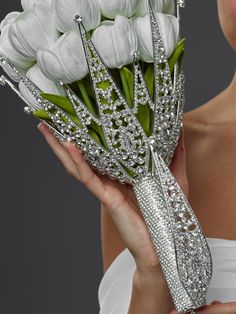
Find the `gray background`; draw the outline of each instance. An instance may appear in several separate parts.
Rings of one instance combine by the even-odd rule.
[[[35,120],[24,115],[22,111],[22,104],[8,88],[1,88],[1,118],[0,129],[1,143],[0,166],[0,194],[1,198],[0,223],[0,245],[1,249],[0,268],[0,314],[59,314],[98,313],[97,289],[102,276],[102,267],[100,233],[100,213],[98,201],[81,185],[68,176],[63,168],[45,142],[42,136],[37,129]],[[215,0],[189,0],[182,19],[184,35],[188,38],[186,60],[187,92],[187,111],[202,104],[222,90],[230,81],[233,75],[235,67],[235,55],[226,42],[219,28]],[[14,10],[20,10],[20,0],[15,0],[1,1],[0,10],[0,17],[3,18],[7,12]]]

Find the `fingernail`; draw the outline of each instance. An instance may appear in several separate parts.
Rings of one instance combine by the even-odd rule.
[[[40,128],[42,124],[42,122],[41,122],[37,125],[37,128],[41,129]]]
[[[41,122],[37,125],[37,127],[41,132],[42,130],[42,129],[45,125],[45,123],[43,121]]]
[[[219,304],[223,303],[217,300],[215,300],[211,302],[211,305],[218,304]]]

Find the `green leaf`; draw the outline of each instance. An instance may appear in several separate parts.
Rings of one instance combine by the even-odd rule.
[[[133,93],[134,85],[134,80],[132,72],[128,69],[129,68],[124,67],[119,70],[123,89],[123,92],[128,104],[132,109],[133,105],[134,97]]]
[[[102,126],[98,125],[95,121],[92,120],[91,124],[88,126],[87,127],[91,136],[93,136],[93,134],[96,134],[95,138],[94,136],[93,138],[107,150],[109,150],[109,147],[106,141],[103,130]],[[99,143],[98,141],[99,138]]]
[[[96,105],[90,97],[89,95],[86,87],[83,80],[79,81],[78,80],[77,84],[79,88],[81,94],[81,98],[86,106],[87,106],[88,110],[95,115],[98,116],[98,114],[97,110]]]
[[[83,127],[83,126],[79,119],[76,117],[68,113],[68,115],[72,121],[82,129]]]
[[[50,117],[46,111],[42,109],[39,110],[35,111],[34,110],[33,114],[36,118],[47,121],[48,122],[52,122],[52,121]]]
[[[47,94],[43,93],[40,95],[45,99],[51,102],[58,107],[63,110],[68,117],[77,125],[81,128],[83,127],[83,126],[80,121],[77,117],[73,107],[70,101],[66,98],[65,97],[51,94]],[[48,114],[45,110],[38,110],[33,113],[35,117],[39,118],[46,121],[52,121]]]
[[[120,164],[129,176],[134,177],[138,175],[133,171],[125,166],[123,163],[119,162]]]
[[[89,134],[98,144],[102,145],[102,144],[99,137],[96,132],[92,129],[88,128],[88,132]]]
[[[90,79],[84,78],[83,81],[84,85],[88,95],[92,100],[96,101],[96,99],[91,83]]]
[[[107,79],[106,81],[102,81],[98,83],[97,82],[97,87],[101,89],[105,90],[111,85],[109,81]]]
[[[153,116],[152,111],[149,105],[139,105],[138,108],[137,117],[139,121],[139,122],[143,129],[145,133],[148,137],[151,136],[152,126],[152,120]]]
[[[183,53],[185,45],[186,39],[183,39],[179,41],[174,51],[168,60],[169,66],[171,73],[172,74],[174,70],[174,67],[176,63],[179,59]]]
[[[154,68],[153,63],[149,64],[148,63],[147,69],[144,75],[144,78],[147,85],[147,87],[149,91],[149,93],[152,99],[154,98]]]
[[[49,101],[60,108],[67,113],[69,113],[74,116],[76,116],[75,110],[74,110],[73,106],[68,98],[62,96],[50,94],[45,93],[41,93],[41,96],[45,99]]]

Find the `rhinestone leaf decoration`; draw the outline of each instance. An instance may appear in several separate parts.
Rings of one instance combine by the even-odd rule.
[[[64,89],[68,100],[71,105],[70,111],[65,110],[43,97],[41,90],[6,57],[0,57],[0,64],[3,68],[8,67],[13,71],[35,99],[35,104],[46,112],[50,120],[47,124],[61,142],[66,141],[73,141],[81,150],[91,166],[103,174],[124,183],[132,184],[145,222],[150,235],[177,310],[180,314],[193,311],[206,304],[206,294],[212,275],[212,263],[210,251],[198,221],[184,194],[168,168],[178,142],[183,125],[183,110],[185,101],[184,92],[184,77],[181,64],[177,61],[172,74],[167,59],[164,46],[153,10],[149,2],[149,11],[153,42],[154,62],[154,99],[150,94],[149,90],[145,81],[138,52],[134,53],[133,69],[134,87],[132,105],[128,102],[94,46],[89,35],[83,25],[83,18],[77,14],[74,19],[78,26],[83,45],[96,106],[94,110],[89,109],[72,88],[62,82],[58,82]],[[0,85],[8,85],[27,105],[24,109],[26,114],[34,113],[35,109],[23,96],[15,85],[6,76],[0,76]],[[150,113],[151,129],[145,131],[138,118],[138,113],[145,106]],[[180,7],[184,7],[185,1],[177,0],[177,17]],[[102,131],[103,137],[99,137],[94,133],[94,129]]]
[[[201,230],[200,225],[187,200],[173,176],[161,157],[156,156],[157,167],[158,169],[160,181],[160,186],[165,197],[165,205],[168,210],[168,213],[172,231],[174,235],[174,239],[176,254],[179,277],[183,285],[194,303],[194,308],[197,308],[206,302],[205,298],[212,274],[212,261],[207,242]]]
[[[109,148],[116,156],[120,163],[137,175],[144,175],[148,173],[148,169],[150,152],[148,145],[147,137],[144,131],[112,77],[100,57],[95,48],[82,23],[79,23],[80,31],[93,87],[95,93],[97,105],[99,111],[99,115],[103,129]]]

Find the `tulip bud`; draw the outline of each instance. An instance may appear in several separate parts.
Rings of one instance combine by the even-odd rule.
[[[85,77],[88,73],[88,69],[87,62],[85,57],[84,50],[82,42],[80,35],[76,33],[71,32],[65,34],[60,37],[56,43],[52,46],[50,50],[42,50],[38,51],[37,57],[39,66],[42,71],[49,79],[56,80],[61,80],[65,83],[71,83],[81,79]]]
[[[92,36],[92,40],[96,48],[104,62],[108,67],[113,68],[120,68],[132,62],[134,53],[138,50],[138,39],[133,27],[132,22],[128,18],[118,15],[114,22],[110,21],[106,22],[95,30]]]
[[[104,16],[112,19],[116,17],[118,15],[120,15],[128,17],[132,16],[135,13],[138,0],[98,0],[103,17]]]
[[[28,11],[21,13],[11,25],[9,35],[13,46],[21,55],[34,61],[36,60],[37,51],[40,49],[49,48],[59,37],[59,33],[56,28],[54,15],[47,9],[44,7],[39,5],[33,9],[35,11]]]
[[[35,64],[27,73],[27,77],[43,92],[57,95],[61,95],[65,96],[65,93],[63,87],[59,86],[59,84],[50,80],[44,76],[44,75],[39,68],[37,64]],[[32,94],[25,86],[22,82],[20,82],[19,87],[20,91],[25,99],[30,103],[33,108],[37,109],[41,109],[40,105],[37,102]]]
[[[57,26],[59,31],[63,33],[70,31],[78,31],[78,25],[74,21],[74,17],[79,14],[83,19],[83,23],[87,31],[89,31],[97,27],[100,23],[101,19],[101,15],[99,7],[95,0],[70,0],[68,4],[68,0],[55,0],[55,9]]]
[[[10,24],[4,26],[1,32],[0,41],[0,56],[8,57],[10,61],[20,70],[25,73],[33,64],[33,63],[35,63],[21,55],[16,51],[12,45],[10,40],[9,39],[9,32]],[[15,81],[19,81],[19,79],[13,70],[7,65],[3,67],[6,73]]]
[[[21,72],[26,73],[28,70],[33,64],[34,63],[21,55],[14,49],[9,38],[9,29],[12,22],[19,16],[20,12],[13,12],[9,14],[5,17],[5,18],[1,23],[0,28],[1,32],[0,41],[0,56],[3,56],[8,58]],[[19,79],[15,72],[7,65],[6,64],[3,68],[8,75],[10,77],[15,81],[19,81]]]
[[[154,13],[164,45],[167,58],[169,58],[176,46],[177,42],[179,38],[179,23],[177,18],[171,15],[167,15],[162,13]],[[139,50],[142,60],[146,62],[153,62],[153,45],[151,28],[149,14],[143,17],[139,17],[134,20],[134,27],[138,35],[139,41]]]
[[[37,5],[42,5],[49,9],[52,9],[53,8],[54,0],[42,0],[44,1],[40,0],[21,0],[21,4],[22,8],[26,11],[33,10],[36,4]]]
[[[150,0],[151,5],[154,12],[159,12],[174,15],[175,9],[175,1],[173,0]],[[144,16],[148,14],[149,12],[149,0],[138,0],[138,2],[136,10],[136,16]]]

